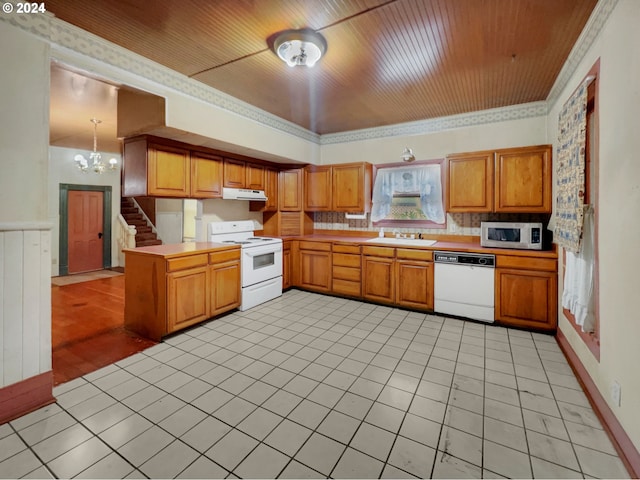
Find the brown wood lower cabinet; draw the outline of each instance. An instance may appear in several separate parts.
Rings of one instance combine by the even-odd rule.
[[[302,287],[310,290],[327,293],[331,291],[331,243],[325,242],[320,242],[300,241],[298,245],[298,269],[299,280],[297,283]]]
[[[366,299],[383,303],[395,303],[395,277],[394,264],[395,248],[382,247],[364,246],[362,263],[363,273],[363,289],[362,296]]]
[[[352,244],[334,243],[332,249],[332,293],[348,296],[357,297],[361,297],[361,281],[362,275],[360,246],[356,244]]]
[[[283,284],[282,286],[283,290],[292,287],[292,241],[286,239],[283,243],[283,271],[282,280]]]
[[[205,263],[205,266],[174,272],[167,274],[167,286],[168,290],[167,303],[167,333],[171,333],[203,321],[209,317],[209,299],[207,294],[208,276],[208,268]]]
[[[140,249],[125,250],[125,328],[153,340],[160,341],[164,336],[196,324],[211,317],[238,307],[240,303],[240,249],[236,248],[170,256],[162,253],[164,246],[159,246],[156,250]]]
[[[241,273],[239,252],[233,251],[224,251],[226,252],[209,253],[209,259],[210,281],[208,290],[211,296],[209,316],[214,316],[224,312],[239,307],[241,300]]]
[[[434,266],[432,261],[433,255],[432,251],[405,249],[398,248],[396,251],[396,294],[395,303],[400,306],[425,310],[433,310],[434,306]]]
[[[512,257],[499,255],[496,259],[497,267],[495,277],[495,321],[503,325],[547,331],[555,331],[557,326],[557,261],[553,259],[543,259],[520,257]]]

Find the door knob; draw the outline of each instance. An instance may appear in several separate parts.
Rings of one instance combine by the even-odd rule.
[[[100,240],[103,236],[103,233],[101,232],[98,233],[98,237]]]

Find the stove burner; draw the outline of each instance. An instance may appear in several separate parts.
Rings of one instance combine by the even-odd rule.
[[[272,238],[264,237],[251,237],[246,240],[255,241],[270,241],[274,240]]]
[[[228,240],[225,240],[220,243],[232,244],[239,245],[247,244],[252,243],[247,241]]]

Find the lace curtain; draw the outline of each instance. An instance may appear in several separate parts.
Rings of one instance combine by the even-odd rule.
[[[574,316],[577,325],[580,325],[584,332],[593,332],[595,328],[595,313],[593,289],[594,285],[594,213],[592,208],[588,208],[584,213],[583,226],[583,233],[580,251],[577,255],[567,250],[566,255],[564,285],[562,297],[562,306],[570,311]]]
[[[375,222],[385,219],[389,214],[394,194],[414,194],[420,197],[421,210],[429,221],[440,224],[445,223],[445,216],[442,197],[441,168],[440,163],[430,165],[420,165],[409,167],[402,167],[382,168],[377,170],[372,197],[372,209],[371,220]]]

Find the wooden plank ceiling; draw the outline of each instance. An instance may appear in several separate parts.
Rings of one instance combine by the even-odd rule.
[[[61,19],[242,100],[320,134],[360,129],[544,100],[598,0],[178,0],[111,0],[107,1],[47,0],[47,9]],[[327,53],[314,68],[288,67],[267,47],[267,38],[280,30],[306,28],[317,30],[328,40]]]

